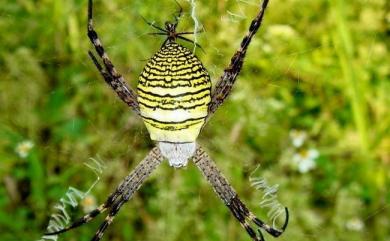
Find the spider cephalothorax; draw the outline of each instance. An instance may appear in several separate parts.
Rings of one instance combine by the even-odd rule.
[[[165,41],[164,41],[162,45],[164,45],[168,42],[174,42],[178,39],[193,43],[195,45],[199,47],[200,47],[198,44],[191,40],[185,37],[184,36],[184,35],[193,34],[201,32],[202,31],[192,32],[177,32],[176,30],[179,23],[179,21],[182,15],[182,10],[181,6],[177,3],[180,9],[179,10],[174,22],[168,22],[170,21],[165,22],[165,29],[156,25],[152,22],[150,22],[145,19],[144,20],[147,24],[151,26],[155,29],[159,31],[158,32],[148,33],[151,35],[163,35],[167,36]]]
[[[259,219],[242,203],[237,194],[217,168],[215,164],[203,149],[195,142],[204,124],[223,102],[229,94],[242,66],[246,51],[252,38],[260,27],[268,0],[263,0],[258,13],[250,25],[248,33],[243,39],[239,48],[235,53],[216,86],[213,92],[211,88],[211,83],[209,75],[199,60],[190,50],[179,44],[176,40],[192,41],[182,36],[194,32],[175,32],[182,12],[181,8],[175,22],[165,24],[165,29],[148,22],[153,27],[159,30],[155,35],[163,35],[167,36],[160,49],[147,63],[140,75],[136,92],[128,87],[123,77],[117,72],[104,49],[93,26],[92,15],[92,0],[89,0],[88,15],[88,35],[103,63],[104,69],[93,53],[89,52],[91,59],[105,80],[123,101],[131,107],[133,111],[143,119],[152,139],[159,144],[144,159],[124,180],[102,205],[78,220],[68,227],[61,230],[49,230],[48,236],[65,232],[88,222],[101,213],[108,210],[108,215],[92,239],[96,241],[101,239],[106,228],[110,225],[124,203],[128,201],[150,174],[164,159],[168,159],[171,166],[178,167],[185,166],[188,160],[192,160],[213,187],[219,197],[245,229],[252,239],[256,241],[264,240],[259,228],[257,234],[254,230],[257,226],[276,238],[281,235],[287,226],[288,220],[288,212],[286,207],[286,221],[280,230],[273,228]]]
[[[177,25],[176,23],[166,22],[165,25],[165,30],[167,31],[168,35],[168,40],[172,41],[176,40],[177,36],[179,36],[177,32],[176,34],[176,29]]]

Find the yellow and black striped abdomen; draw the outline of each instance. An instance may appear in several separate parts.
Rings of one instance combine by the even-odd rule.
[[[140,106],[140,111],[152,140],[179,143],[195,141],[204,123],[211,97],[211,81],[208,73],[196,56],[188,49],[172,41],[168,41],[148,62],[140,76],[137,90],[138,94],[138,102]]]

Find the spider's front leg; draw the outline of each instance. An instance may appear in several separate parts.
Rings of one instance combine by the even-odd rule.
[[[283,233],[287,226],[289,217],[287,208],[285,208],[286,213],[286,217],[285,222],[281,229],[279,230],[272,227],[259,219],[251,212],[248,209],[242,202],[239,198],[237,194],[220,172],[214,163],[207,154],[201,147],[198,147],[195,154],[193,160],[196,165],[212,186],[219,197],[225,204],[230,210],[235,217],[241,224],[245,229],[251,238],[255,241],[263,241],[264,239],[260,229],[258,229],[258,236],[251,226],[251,223],[264,230],[268,233],[274,237],[278,237]]]
[[[268,4],[268,0],[263,0],[263,3],[261,5],[260,10],[255,18],[252,22],[246,35],[243,39],[241,43],[240,47],[235,53],[231,59],[229,66],[224,70],[224,72],[216,86],[212,94],[212,98],[208,108],[208,114],[207,119],[209,119],[212,115],[224,101],[228,95],[229,95],[237,77],[241,70],[247,49],[253,36],[255,35],[261,25],[265,10]]]
[[[159,149],[156,147],[150,151],[150,152],[126,178],[122,182],[117,188],[107,199],[105,203],[101,205],[96,209],[85,215],[74,222],[69,226],[63,229],[47,233],[44,235],[55,235],[66,232],[72,229],[80,226],[89,222],[103,212],[109,209],[109,213],[97,232],[92,239],[96,241],[101,239],[104,233],[107,228],[112,222],[115,216],[119,211],[123,204],[125,204],[132,196],[135,192],[139,189],[146,179],[152,172],[164,159]]]
[[[89,55],[103,77],[106,83],[110,85],[113,90],[115,91],[122,101],[123,101],[128,105],[139,115],[139,106],[137,100],[137,95],[126,83],[122,75],[117,72],[113,64],[106,53],[97,33],[94,29],[93,24],[93,8],[92,0],[89,0],[88,5],[88,25],[87,30],[88,36],[90,40],[94,46],[96,51],[98,55],[101,59],[105,68],[105,69],[102,68],[97,60],[91,52],[89,52]]]

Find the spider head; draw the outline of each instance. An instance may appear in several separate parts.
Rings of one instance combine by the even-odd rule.
[[[176,31],[177,23],[165,22],[165,27],[166,33],[168,37],[169,40],[173,40],[174,41],[177,37],[179,35]]]
[[[164,41],[163,46],[165,43],[177,41],[176,40],[176,39],[180,39],[194,44],[199,47],[203,50],[200,45],[189,39],[183,36],[183,35],[194,34],[202,32],[200,29],[200,31],[188,32],[176,32],[176,29],[178,25],[181,14],[181,9],[179,15],[175,17],[175,21],[173,22],[165,22],[165,28],[159,26],[152,22],[148,22],[145,18],[143,18],[146,23],[152,27],[158,30],[158,32],[153,32],[148,34],[153,35],[167,36],[167,39]]]

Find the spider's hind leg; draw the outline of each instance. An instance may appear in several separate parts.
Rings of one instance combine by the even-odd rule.
[[[119,200],[114,203],[111,208],[109,213],[106,217],[104,221],[100,226],[98,230],[90,241],[100,241],[105,231],[112,222],[114,218],[117,214],[122,206],[132,197],[135,192],[139,189],[146,179],[158,165],[162,162],[163,158],[159,148],[155,147],[149,154],[136,168],[132,173],[133,175],[129,182],[126,186],[124,191]]]
[[[252,238],[256,236],[253,230],[247,220],[254,224],[258,227],[264,230],[268,233],[274,237],[280,236],[284,231],[288,225],[289,217],[288,209],[285,207],[286,216],[285,221],[283,225],[279,230],[272,227],[259,219],[250,211],[248,209],[245,205],[239,198],[238,196],[235,196],[227,206],[228,206],[232,213],[240,222],[245,229]],[[258,230],[260,236],[260,240],[264,240],[262,234],[260,230]]]
[[[286,220],[284,224],[280,230],[272,227],[259,219],[251,212],[248,209],[245,205],[239,198],[235,191],[228,182],[223,176],[218,169],[215,164],[201,147],[198,147],[194,156],[193,160],[196,165],[201,171],[208,181],[212,186],[214,190],[220,198],[230,210],[234,216],[240,223],[249,235],[254,241],[263,241],[264,239],[260,229],[258,229],[258,235],[255,231],[252,226],[256,226],[262,229],[274,237],[278,237],[283,233],[286,228],[288,224],[289,217],[287,207],[286,210]]]
[[[127,200],[126,200],[122,198],[119,201],[114,204],[110,210],[109,214],[106,217],[103,223],[102,223],[97,231],[91,240],[92,241],[97,241],[102,239],[104,233],[108,227],[113,221],[113,220],[118,213],[120,209]]]
[[[122,195],[124,191],[131,181],[134,175],[134,172],[138,169],[136,169],[131,173],[129,174],[109,197],[107,198],[105,202],[98,207],[77,220],[68,226],[62,229],[51,232],[45,233],[45,235],[57,235],[78,227],[89,222],[95,218],[100,214],[104,212],[108,209],[114,204],[118,197]]]
[[[63,233],[80,226],[91,221],[101,213],[109,209],[109,213],[105,220],[102,224],[92,240],[100,240],[104,232],[109,225],[113,220],[114,216],[116,215],[123,204],[127,202],[138,189],[139,189],[146,179],[159,164],[163,161],[163,157],[159,149],[155,146],[149,153],[137,166],[122,182],[117,188],[107,199],[105,203],[101,205],[96,209],[82,217],[73,223],[69,226],[63,229],[52,232],[47,233],[44,235],[55,235]]]
[[[101,213],[105,211],[109,206],[106,206],[106,203],[99,206],[99,207],[75,221],[70,225],[69,226],[62,229],[51,232],[51,231],[44,234],[48,236],[51,235],[57,235],[63,233],[87,223],[96,217]]]

